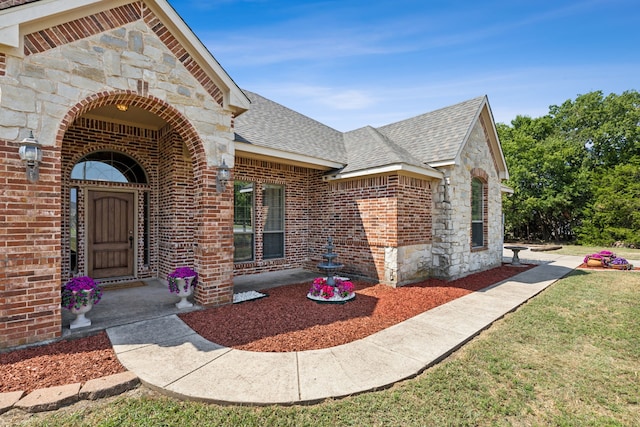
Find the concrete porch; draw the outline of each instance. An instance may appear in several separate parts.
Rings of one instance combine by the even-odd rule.
[[[174,294],[169,293],[165,282],[159,279],[148,279],[143,281],[145,286],[104,291],[101,301],[86,315],[93,323],[88,327],[69,330],[69,324],[76,317],[66,309],[62,309],[63,338],[78,337],[83,337],[108,328],[190,311],[200,310],[204,307],[196,306],[180,310],[175,307],[175,303],[179,301],[179,297]],[[234,293],[238,293],[250,291],[263,291],[275,287],[312,281],[319,274],[302,269],[291,269],[282,271],[265,273],[238,277],[234,279]]]

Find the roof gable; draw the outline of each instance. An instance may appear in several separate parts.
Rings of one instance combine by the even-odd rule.
[[[249,101],[231,78],[170,5],[166,0],[112,1],[88,0],[27,1],[22,0],[12,0],[0,2],[0,52],[10,50],[18,54],[31,55],[139,20],[143,20],[173,54],[191,73],[218,104],[239,114],[249,108]]]
[[[482,96],[457,104],[378,128],[380,132],[403,147],[422,162],[435,166],[442,163],[454,161],[466,139],[485,97]]]

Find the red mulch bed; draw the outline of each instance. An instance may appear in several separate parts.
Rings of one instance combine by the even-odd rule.
[[[384,285],[356,282],[356,299],[343,305],[331,304],[319,304],[306,298],[310,284],[301,284],[269,289],[267,298],[179,315],[187,324],[206,339],[228,347],[261,352],[286,352],[325,348],[350,342],[372,334],[442,304],[509,278],[534,266],[519,268],[503,266],[448,282],[434,279],[395,289]],[[105,332],[94,336],[4,353],[0,353],[0,392],[19,391],[29,392],[39,388],[82,382],[124,371],[112,349]]]
[[[75,383],[83,383],[89,380],[126,371],[117,359],[105,331],[93,336],[71,340],[61,341],[46,345],[17,350],[6,353],[0,353],[0,392],[21,391],[30,392],[36,389]]]
[[[250,351],[271,352],[290,352],[325,348],[350,342],[370,335],[435,307],[513,276],[528,269],[503,266],[452,281],[434,279],[398,288],[355,281],[357,298],[343,305],[333,304],[320,304],[306,298],[310,284],[292,285],[266,290],[267,298],[226,306],[211,310],[181,314],[180,318],[206,339],[228,347]]]

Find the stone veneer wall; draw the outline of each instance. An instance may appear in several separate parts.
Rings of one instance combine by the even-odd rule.
[[[0,220],[12,227],[3,229],[0,281],[0,348],[32,343],[58,337],[61,333],[60,298],[62,255],[62,213],[61,150],[65,133],[75,120],[93,107],[123,101],[147,110],[163,118],[187,145],[193,159],[193,205],[195,210],[194,231],[198,245],[193,252],[203,285],[196,292],[197,303],[208,305],[230,303],[232,295],[232,228],[225,226],[233,216],[232,191],[218,194],[215,189],[216,168],[223,156],[228,166],[233,167],[233,148],[232,113],[223,109],[223,93],[181,46],[166,27],[141,2],[133,2],[124,14],[113,10],[90,17],[60,25],[25,36],[25,57],[4,51],[0,57],[0,108],[2,112],[0,127],[0,196]],[[43,146],[44,158],[40,168],[40,180],[36,183],[27,183],[18,154],[19,141],[27,136],[30,129]]]
[[[503,240],[502,229],[502,204],[501,185],[491,153],[487,148],[487,136],[479,119],[474,126],[461,155],[461,166],[448,169],[450,184],[448,188],[450,203],[446,203],[441,195],[436,202],[437,216],[434,220],[433,266],[435,275],[444,278],[453,279],[501,265]],[[471,247],[471,178],[477,174],[486,176],[485,193],[486,198],[485,225],[485,247],[476,249]],[[441,192],[445,191],[442,183]]]

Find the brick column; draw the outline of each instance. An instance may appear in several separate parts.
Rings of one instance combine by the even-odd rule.
[[[199,275],[199,280],[195,295],[195,299],[198,304],[209,306],[216,306],[231,303],[233,294],[233,178],[229,181],[223,193],[218,193],[216,187],[216,180],[217,168],[213,166],[207,166],[196,171],[196,178],[195,199],[197,208],[196,219],[197,225],[195,255],[195,265]]]
[[[26,181],[24,164],[20,161],[18,153],[19,143],[0,140],[0,191],[3,201],[0,205],[0,308],[0,348],[12,347],[56,338],[61,335],[61,316],[60,297],[61,275],[61,224],[60,220],[61,204],[61,192],[59,150],[43,146],[43,160],[40,166],[40,180],[34,183]]]

